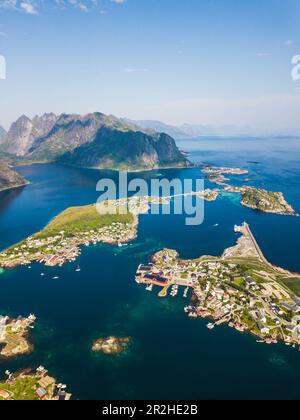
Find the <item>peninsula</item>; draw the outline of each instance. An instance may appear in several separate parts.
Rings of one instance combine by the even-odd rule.
[[[8,371],[6,373],[9,378],[5,381],[0,383],[0,400],[53,400],[51,401],[67,400],[71,400],[71,394],[66,392],[66,385],[62,384],[57,384],[55,379],[48,375],[48,371],[43,367],[41,366],[31,373],[30,371],[12,374]]]
[[[274,213],[282,215],[291,215],[295,216],[297,215],[295,211],[291,205],[286,201],[284,196],[282,192],[276,192],[268,191],[263,189],[259,189],[251,187],[246,187],[241,190],[241,204],[252,209],[262,211],[268,213]]]
[[[28,333],[31,327],[32,329],[36,318],[33,314],[26,318],[20,317],[16,319],[12,319],[7,316],[0,316],[0,358],[6,358],[4,359],[13,358],[22,355],[30,353],[32,351],[32,347],[28,340]]]
[[[4,161],[0,161],[0,192],[2,191],[20,187],[24,186],[28,184],[28,181],[21,177],[17,172],[10,168],[8,164]]]
[[[88,246],[92,244],[102,243],[120,246],[136,239],[138,224],[138,216],[148,211],[151,204],[167,203],[167,201],[158,197],[134,197],[115,200],[107,201],[94,205],[68,208],[59,215],[48,225],[41,231],[0,253],[0,268],[13,268],[22,265],[27,265],[33,262],[39,262],[47,266],[61,266],[65,263],[75,261],[80,254],[82,245]]]
[[[167,296],[170,287],[172,296],[176,295],[180,286],[185,288],[185,297],[189,288],[193,291],[192,304],[184,309],[191,318],[206,318],[213,321],[207,325],[212,330],[215,326],[225,323],[241,332],[247,331],[257,337],[259,341],[270,343],[282,341],[288,345],[300,346],[300,300],[297,296],[300,292],[300,274],[294,274],[288,271],[272,265],[266,260],[253,235],[248,224],[245,223],[241,226],[236,226],[235,231],[241,235],[234,247],[226,249],[221,257],[203,256],[194,260],[181,260],[175,250],[163,250],[154,255],[151,264],[139,266],[136,276],[136,282],[140,284],[146,284],[149,291],[154,285],[160,288],[159,296]]]

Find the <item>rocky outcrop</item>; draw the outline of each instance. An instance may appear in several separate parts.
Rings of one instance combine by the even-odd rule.
[[[23,178],[15,171],[10,168],[5,162],[1,161],[0,162],[0,191],[19,187],[24,186],[28,184],[28,181],[27,181]]]
[[[130,337],[117,337],[111,336],[111,337],[99,339],[94,342],[92,347],[92,351],[95,352],[101,352],[108,355],[116,355],[121,353],[125,351],[127,347],[131,340]]]
[[[28,116],[23,115],[15,122],[11,126],[7,134],[4,136],[2,148],[5,152],[18,156],[25,156],[29,151],[36,139],[41,136],[49,132],[49,131],[55,123],[57,118],[54,114],[45,114],[40,117],[36,117],[32,120],[27,117]]]

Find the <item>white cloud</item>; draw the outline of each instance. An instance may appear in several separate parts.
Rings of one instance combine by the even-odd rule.
[[[17,7],[17,0],[3,0],[1,1],[0,2],[0,8],[10,10],[15,10]]]
[[[38,12],[35,5],[33,3],[29,2],[21,2],[20,5],[20,7],[25,13],[34,15],[38,14]]]
[[[145,68],[126,68],[124,71],[127,73],[144,73],[149,72],[149,69]]]
[[[23,12],[27,14],[36,15],[41,7],[46,7],[47,3],[43,0],[0,0],[0,9]],[[99,6],[101,0],[54,0],[54,4],[56,8],[63,9],[67,9],[71,7],[83,12],[88,12],[93,9]],[[124,0],[116,0],[116,2],[122,3]]]
[[[283,43],[287,46],[290,46],[294,45],[294,41],[292,40],[287,40]]]
[[[269,57],[273,54],[266,52],[260,52],[262,53],[257,53],[257,56],[260,57]]]

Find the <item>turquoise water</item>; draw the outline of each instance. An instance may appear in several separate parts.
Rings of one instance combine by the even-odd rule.
[[[0,313],[17,316],[35,313],[38,318],[32,337],[35,347],[33,354],[8,362],[0,361],[0,377],[4,377],[5,369],[15,370],[43,364],[61,381],[66,382],[75,399],[151,399],[156,398],[189,399],[266,398],[283,399],[300,398],[300,353],[283,345],[269,346],[259,344],[250,336],[236,332],[225,326],[209,331],[204,320],[189,320],[182,309],[187,301],[181,297],[161,299],[133,282],[138,263],[145,262],[156,251],[164,247],[177,249],[183,257],[194,257],[204,254],[217,255],[236,242],[233,226],[246,220],[250,225],[267,258],[275,264],[300,272],[299,250],[300,246],[300,218],[260,214],[240,206],[234,195],[223,195],[217,202],[205,204],[205,221],[201,226],[189,227],[184,224],[184,216],[163,216],[145,215],[141,217],[138,238],[129,246],[122,249],[101,245],[84,249],[79,261],[82,271],[75,273],[78,262],[59,268],[46,268],[34,263],[31,270],[24,267],[0,273]],[[20,167],[22,173],[32,184],[22,190],[7,191],[0,194],[0,250],[40,229],[62,210],[71,205],[82,205],[94,202],[98,196],[94,188],[101,175],[116,178],[116,173],[69,168],[56,165]],[[245,167],[250,170],[249,184],[283,191],[293,206],[300,212],[300,140],[292,139],[209,139],[205,141],[181,142],[180,147],[191,151],[191,159],[196,162]],[[91,343],[99,337],[113,334],[131,336],[132,342],[127,351],[115,358],[91,352]],[[196,178],[201,174],[198,168],[192,169],[159,171],[156,176]],[[235,177],[232,181],[238,185],[244,179]],[[145,173],[143,177],[149,180],[153,174]],[[39,275],[45,271],[45,278]]]

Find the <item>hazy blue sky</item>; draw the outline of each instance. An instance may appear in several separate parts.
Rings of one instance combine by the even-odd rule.
[[[184,123],[250,125],[258,129],[300,129],[300,83],[291,79],[292,56],[300,53],[300,0],[97,0],[0,0],[0,54],[7,59],[7,80],[0,80],[0,123],[7,127],[12,120],[24,113],[30,116],[50,111],[87,113],[97,111],[138,119],[158,119],[177,124]]]

